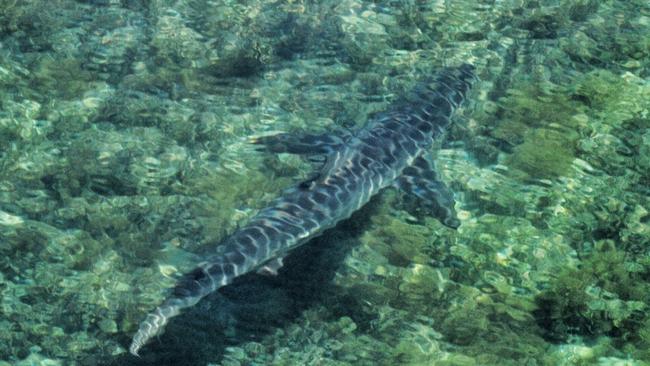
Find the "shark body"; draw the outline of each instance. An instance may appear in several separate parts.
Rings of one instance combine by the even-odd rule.
[[[192,306],[205,296],[230,283],[234,278],[252,271],[275,273],[282,264],[282,259],[288,252],[349,217],[383,189],[395,185],[420,200],[421,206],[447,226],[455,228],[460,224],[455,213],[452,193],[437,177],[431,161],[427,157],[429,151],[443,135],[449,125],[454,110],[461,104],[475,79],[472,65],[464,64],[459,67],[442,69],[431,83],[420,83],[407,102],[394,103],[388,111],[377,114],[362,128],[355,133],[344,136],[326,135],[299,135],[282,134],[258,138],[251,142],[264,146],[268,151],[321,156],[325,158],[319,173],[309,180],[288,189],[251,219],[247,225],[237,230],[214,248],[214,254],[208,257],[193,270],[182,276],[167,299],[147,316],[132,339],[130,352],[135,355],[153,337],[161,333],[171,317],[179,314],[182,309]]]

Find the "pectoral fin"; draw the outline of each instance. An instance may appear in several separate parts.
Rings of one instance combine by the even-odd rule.
[[[251,143],[264,146],[265,150],[277,153],[285,153],[306,155],[323,154],[328,154],[338,149],[344,143],[344,139],[336,135],[330,134],[300,134],[298,135],[286,133],[281,133],[268,136],[254,137],[249,140]]]
[[[396,183],[397,187],[406,193],[405,198],[405,206],[410,212],[416,216],[421,216],[421,214],[427,214],[436,218],[445,225],[454,229],[461,225],[457,217],[454,207],[455,203],[452,192],[438,177],[434,169],[432,162],[421,156],[414,161],[413,165],[404,169],[402,176],[399,177]]]
[[[320,179],[323,170],[327,170],[328,163],[337,151],[341,149],[349,135],[348,133],[334,134],[298,134],[281,133],[273,135],[249,138],[250,142],[257,145],[263,145],[257,150],[279,153],[286,153],[302,155],[315,166],[315,172],[302,182],[298,184],[298,189],[309,189],[316,180]]]

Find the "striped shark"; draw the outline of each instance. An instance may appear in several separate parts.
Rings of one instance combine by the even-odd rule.
[[[295,135],[284,133],[251,139],[253,143],[270,152],[301,154],[307,157],[322,157],[324,162],[317,174],[305,181],[289,188],[226,239],[210,247],[213,253],[189,272],[181,276],[165,301],[146,317],[133,337],[129,352],[137,356],[139,351],[151,338],[161,334],[169,320],[183,309],[194,305],[205,296],[230,283],[237,277],[252,271],[275,274],[282,265],[282,259],[292,250],[349,217],[383,189],[393,185],[419,200],[421,207],[448,227],[457,228],[460,224],[454,209],[453,194],[437,176],[429,152],[442,137],[449,125],[453,112],[461,104],[475,79],[473,66],[464,64],[458,67],[442,69],[435,77],[418,84],[408,98],[394,103],[387,111],[376,114],[366,125],[357,131],[340,136],[330,134],[316,135],[307,134]]]

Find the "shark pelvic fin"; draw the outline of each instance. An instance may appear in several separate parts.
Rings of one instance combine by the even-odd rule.
[[[257,270],[257,273],[263,275],[271,276],[275,276],[278,274],[278,270],[283,266],[283,257],[279,257],[271,260]]]
[[[434,169],[433,163],[421,155],[414,161],[413,165],[405,168],[401,175],[394,184],[405,193],[405,205],[410,213],[417,217],[426,214],[433,216],[446,226],[456,229],[460,224],[454,208],[455,204],[452,191],[439,179]]]

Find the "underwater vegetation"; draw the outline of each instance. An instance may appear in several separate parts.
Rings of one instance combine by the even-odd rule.
[[[404,1],[202,1],[57,0],[48,2],[0,0],[0,330],[0,365],[110,365],[149,364],[238,365],[645,365],[650,363],[650,37],[650,11],[647,1]],[[177,319],[140,359],[131,358],[125,348],[143,315],[162,300],[175,275],[189,268],[205,245],[223,238],[289,185],[310,176],[312,165],[292,156],[259,153],[246,142],[247,137],[285,131],[335,131],[355,128],[436,68],[463,62],[476,64],[480,80],[435,158],[438,172],[455,193],[461,226],[453,231],[429,216],[413,217],[399,193],[388,190],[350,220],[292,255],[277,278],[246,277]]]

